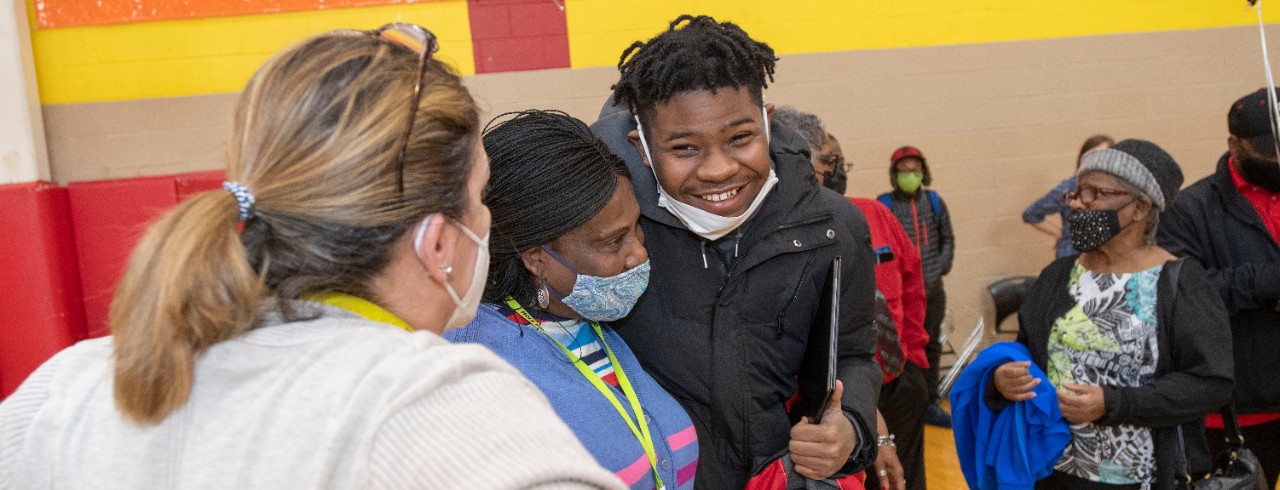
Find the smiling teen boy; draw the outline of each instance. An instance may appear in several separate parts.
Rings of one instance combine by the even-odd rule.
[[[793,461],[795,473],[816,480],[862,471],[874,458],[875,404],[882,374],[875,362],[873,257],[866,224],[860,213],[838,194],[817,187],[805,143],[790,132],[771,134],[762,93],[777,61],[770,46],[754,40],[734,24],[702,16],[681,16],[664,32],[644,43],[636,42],[623,53],[613,103],[631,109],[610,111],[592,127],[630,167],[651,260],[651,287],[617,328],[645,367],[689,412],[698,433],[701,451],[697,479],[698,488],[744,488],[756,473]],[[842,384],[820,425],[790,418],[785,403],[793,394],[811,328],[828,328],[827,311],[820,311],[819,297],[835,256],[843,256],[838,376]]]

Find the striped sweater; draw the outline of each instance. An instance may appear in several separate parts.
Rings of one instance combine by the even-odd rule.
[[[475,320],[466,327],[445,334],[446,339],[456,342],[475,342],[487,346],[518,369],[545,393],[555,410],[602,466],[611,471],[633,490],[652,490],[656,486],[651,465],[643,448],[608,400],[587,381],[552,341],[506,309],[495,305],[485,304],[480,307]],[[601,325],[605,339],[639,396],[654,441],[659,470],[667,489],[692,490],[698,459],[698,444],[694,427],[683,408],[644,371],[625,342],[608,325]],[[548,332],[554,335],[563,325],[567,331],[560,334],[561,341],[569,338],[580,339],[570,348],[586,356],[582,358],[610,385],[617,383],[613,369],[590,328],[578,323],[555,318],[546,318],[544,313],[533,311]],[[621,390],[614,387],[614,393],[629,414],[631,408]]]

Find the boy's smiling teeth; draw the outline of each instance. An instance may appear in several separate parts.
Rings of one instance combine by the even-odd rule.
[[[722,193],[716,194],[712,194],[698,196],[702,199],[713,202],[717,202],[725,200],[734,196],[738,193],[739,188],[735,188],[728,191]]]

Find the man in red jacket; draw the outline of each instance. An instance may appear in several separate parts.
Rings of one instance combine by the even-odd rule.
[[[929,337],[924,328],[926,305],[921,259],[910,239],[889,209],[873,199],[848,197],[866,217],[877,259],[875,273],[877,286],[885,298],[894,321],[905,360],[901,373],[895,377],[887,370],[878,405],[892,434],[904,469],[907,488],[925,490],[924,453],[924,417],[929,401],[925,371],[929,366],[924,349]],[[838,165],[842,165],[844,158],[834,137],[828,134],[828,139],[838,157]],[[869,475],[868,486],[876,481],[878,475]],[[884,352],[878,355],[883,363]]]
[[[896,348],[882,336],[877,356],[885,375],[878,406],[888,427],[888,433],[881,433],[882,453],[894,443],[903,468],[906,488],[925,489],[924,454],[924,413],[929,404],[929,389],[924,372],[930,367],[924,350],[929,337],[924,328],[926,302],[921,259],[910,238],[890,210],[875,199],[848,197],[851,202],[861,210],[867,221],[876,258],[875,273],[877,288],[884,297],[901,346]],[[833,182],[832,176],[845,168],[845,158],[837,139],[824,129],[817,117],[788,107],[779,107],[774,110],[774,120],[795,129],[809,143],[815,174],[819,184],[829,188],[844,182]],[[868,472],[866,488],[901,488],[893,475]],[[876,464],[877,471],[883,468],[879,457]],[[842,193],[844,189],[832,189]]]

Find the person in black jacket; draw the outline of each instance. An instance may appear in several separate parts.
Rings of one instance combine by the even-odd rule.
[[[1071,423],[1072,438],[1050,476],[1036,484],[1037,489],[1115,488],[1175,489],[1184,475],[1203,475],[1211,466],[1203,431],[1204,415],[1229,402],[1232,379],[1230,344],[1225,310],[1218,296],[1202,294],[1209,286],[1203,270],[1194,260],[1180,260],[1154,243],[1160,212],[1173,202],[1183,177],[1175,161],[1157,145],[1143,140],[1124,140],[1108,149],[1096,149],[1085,154],[1078,175],[1078,190],[1068,193],[1071,242],[1081,254],[1056,260],[1041,273],[1020,312],[1019,342],[1027,346],[1035,363],[1055,386],[1062,415]],[[995,370],[987,399],[993,409],[1037,396],[1032,390],[1040,381],[1028,374],[1029,362],[1008,362]]]
[[[615,324],[648,372],[685,406],[694,423],[700,443],[697,488],[742,489],[756,473],[793,463],[793,472],[816,481],[863,471],[875,457],[875,406],[882,375],[875,361],[873,254],[865,219],[845,198],[817,186],[806,144],[790,131],[767,124],[771,105],[764,104],[762,92],[772,75],[776,58],[768,45],[754,40],[734,24],[702,16],[681,16],[664,32],[646,42],[637,42],[624,52],[613,103],[630,110],[606,108],[592,128],[630,167],[651,263],[651,285],[628,316]],[[819,424],[793,419],[785,404],[795,391],[811,330],[829,328],[829,312],[820,310],[820,294],[836,256],[842,257],[838,366],[839,391]]]
[[[952,269],[955,247],[955,238],[947,205],[937,192],[929,188],[932,184],[931,172],[927,161],[921,151],[913,146],[902,146],[894,151],[890,158],[889,176],[893,191],[879,195],[878,200],[889,207],[915,244],[923,263],[926,297],[926,317],[924,325],[930,339],[925,348],[929,366],[926,372],[926,382],[929,388],[929,404],[926,409],[925,420],[927,424],[949,429],[951,425],[950,415],[939,405],[939,371],[942,346],[940,342],[941,325],[946,315],[946,296],[943,278]]]
[[[1280,166],[1277,162],[1275,137],[1265,88],[1237,100],[1228,111],[1229,151],[1220,158],[1215,172],[1187,188],[1163,217],[1159,237],[1160,244],[1176,255],[1193,257],[1205,265],[1210,283],[1227,306],[1233,342],[1236,384],[1233,399],[1245,439],[1261,463],[1270,488],[1274,487],[1280,474],[1280,314],[1277,303],[1280,298],[1280,214]],[[1209,443],[1217,452],[1223,448],[1224,436],[1220,417],[1210,415]]]

